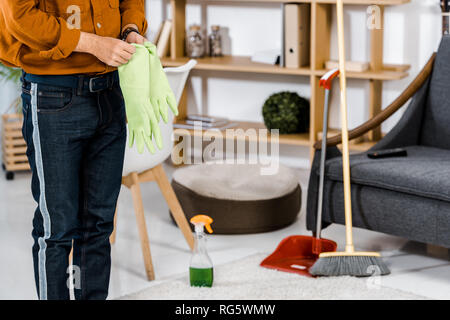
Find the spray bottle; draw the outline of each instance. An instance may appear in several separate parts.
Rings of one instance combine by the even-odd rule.
[[[206,236],[204,232],[204,227],[209,233],[213,233],[211,226],[213,219],[205,215],[196,215],[189,220],[195,227],[195,244],[193,254],[190,263],[190,285],[198,287],[211,287],[213,282],[213,265],[206,248]]]

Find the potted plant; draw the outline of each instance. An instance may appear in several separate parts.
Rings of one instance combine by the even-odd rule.
[[[21,101],[20,95],[11,104],[3,114],[2,119],[3,123],[2,128],[2,167],[6,174],[6,179],[10,180],[14,179],[14,172],[22,170],[30,170],[26,154],[26,144],[22,136],[22,124]],[[12,82],[20,86],[21,69],[10,68],[0,64],[0,79],[4,82]]]
[[[309,132],[310,104],[308,100],[299,96],[297,93],[284,91],[278,93],[272,94],[265,102],[262,109],[263,116],[265,125],[269,130],[274,129],[278,129],[280,134],[288,134]]]

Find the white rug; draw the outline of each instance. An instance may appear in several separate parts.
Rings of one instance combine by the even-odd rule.
[[[297,300],[320,299],[381,299],[385,300],[404,299],[413,300],[426,298],[383,286],[383,277],[360,278],[348,277],[320,278],[310,278],[294,274],[280,272],[260,267],[259,263],[268,255],[264,254],[258,254],[233,262],[219,266],[214,268],[214,283],[212,288],[197,288],[189,286],[188,274],[176,279],[160,282],[140,292],[122,297],[121,299],[130,300],[242,300],[246,299],[253,300]]]

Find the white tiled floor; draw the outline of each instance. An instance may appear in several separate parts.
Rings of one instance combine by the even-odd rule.
[[[35,205],[30,194],[30,174],[17,174],[15,181],[7,181],[0,176],[0,299],[36,299],[32,267],[31,250],[32,241],[31,234],[31,221]],[[431,257],[425,254],[424,245],[406,241],[405,239],[360,229],[355,229],[355,240],[361,250],[381,250],[393,274],[381,278],[381,285],[400,289],[431,298],[450,299],[450,261]],[[188,248],[180,232],[172,223],[168,215],[168,209],[155,183],[142,184],[147,222],[157,280],[166,279],[187,271],[190,255]],[[156,283],[146,281],[130,192],[124,187],[119,200],[119,208],[117,241],[112,250],[113,263],[110,290],[110,298],[114,298],[143,289]],[[260,234],[230,236],[214,235],[209,238],[209,250],[212,260],[216,265],[239,259],[258,252],[271,252],[284,237],[295,234],[309,234],[305,227],[305,201],[308,176],[308,171],[299,171],[303,192],[303,208],[297,222],[287,228],[273,232]],[[344,226],[333,225],[324,231],[323,236],[337,241],[341,247],[344,242]],[[169,174],[174,169],[166,166]]]

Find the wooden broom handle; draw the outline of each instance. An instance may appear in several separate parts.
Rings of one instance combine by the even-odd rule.
[[[349,157],[349,139],[348,135],[347,112],[346,78],[345,61],[344,23],[343,0],[337,0],[337,24],[338,38],[340,81],[340,99],[342,142],[343,175],[344,189],[345,218],[346,232],[346,245],[345,252],[354,252],[352,229],[352,218],[351,195],[350,168]]]

